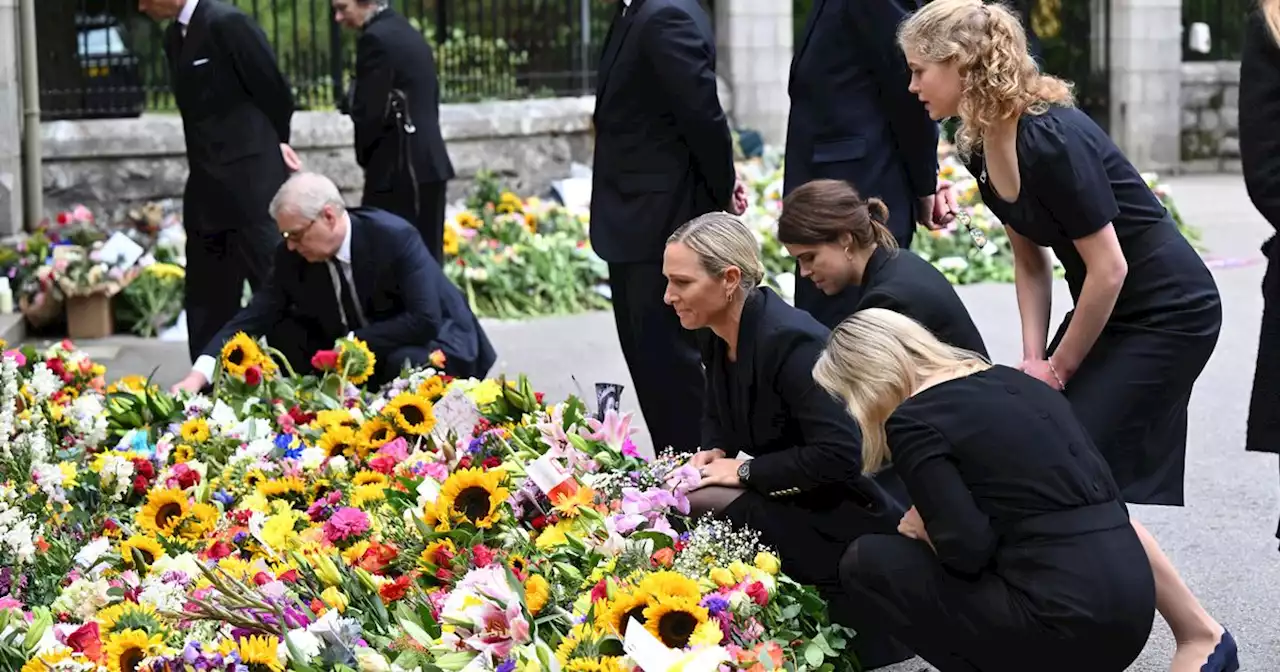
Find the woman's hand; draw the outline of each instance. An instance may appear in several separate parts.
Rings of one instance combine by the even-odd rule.
[[[705,466],[717,459],[721,459],[727,457],[726,453],[722,449],[716,448],[716,449],[700,451],[694,454],[690,459],[688,463],[691,467],[700,468]]]
[[[959,206],[955,194],[952,182],[939,178],[933,206],[932,220],[935,228],[942,228],[954,221],[959,210]]]
[[[699,468],[699,472],[702,478],[697,487],[720,486],[741,488],[745,486],[738,477],[738,469],[743,462],[742,460],[722,458],[718,458]]]
[[[1052,364],[1046,359],[1038,360],[1024,360],[1018,367],[1021,371],[1045,383],[1055,390],[1062,391],[1066,381],[1061,379]]]
[[[924,541],[932,546],[922,519],[914,505],[906,513],[900,521],[898,528],[899,533],[909,538]]]

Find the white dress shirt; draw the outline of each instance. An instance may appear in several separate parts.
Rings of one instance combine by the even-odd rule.
[[[180,25],[181,34],[185,38],[187,32],[187,28],[193,16],[195,10],[198,4],[199,0],[186,0],[177,18],[177,20]]]

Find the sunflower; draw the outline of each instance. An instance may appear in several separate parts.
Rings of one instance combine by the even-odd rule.
[[[671,571],[659,571],[644,575],[638,586],[638,590],[655,598],[675,597],[688,599],[696,602],[701,599],[701,591],[696,581],[679,573]]]
[[[444,396],[445,386],[443,379],[437,375],[427,379],[420,384],[416,392],[419,395],[433,402]]]
[[[508,558],[507,563],[514,574],[518,577],[523,577],[527,571],[529,566],[529,562],[524,556],[517,554],[511,554]]]
[[[695,600],[682,597],[663,596],[644,610],[646,629],[670,649],[684,649],[699,626],[708,621],[709,615],[707,609],[699,605]]]
[[[490,528],[499,520],[502,506],[508,498],[509,491],[501,485],[506,473],[500,470],[484,471],[478,468],[469,468],[454,472],[443,484],[436,502],[438,514],[454,522],[467,521],[479,528]]]
[[[325,453],[330,458],[340,455],[350,459],[359,455],[357,436],[352,428],[344,425],[332,425],[327,428],[317,444]]]
[[[456,225],[451,222],[443,226],[442,245],[442,252],[449,257],[457,256],[459,252],[459,235]]]
[[[163,638],[160,634],[150,635],[140,630],[126,630],[121,632],[111,634],[104,642],[104,655],[109,672],[136,672],[140,662],[146,658],[159,653],[163,645]]]
[[[188,462],[194,459],[195,455],[194,449],[189,445],[184,443],[176,446],[173,453],[174,464],[180,464]]]
[[[451,539],[446,538],[428,543],[419,556],[419,564],[426,569],[434,569],[449,564],[450,560],[457,554],[457,548]]]
[[[349,382],[356,385],[364,384],[374,372],[376,361],[376,356],[361,339],[350,337],[340,340],[338,369],[345,373]]]
[[[188,514],[175,528],[176,535],[186,541],[199,541],[207,537],[216,530],[220,515],[219,510],[213,505],[201,502],[194,504]]]
[[[243,380],[246,370],[256,365],[261,365],[264,358],[263,352],[257,342],[243,332],[239,332],[223,346],[221,353],[222,369],[235,378]]]
[[[206,442],[210,437],[210,431],[206,419],[199,417],[195,417],[187,420],[181,425],[180,434],[183,441],[189,444],[196,444]]]
[[[142,530],[154,535],[171,535],[180,520],[186,516],[189,510],[188,498],[182,489],[173,488],[160,490],[153,490],[148,493],[147,501],[136,516],[135,521]]]
[[[406,433],[419,436],[429,434],[436,423],[432,403],[419,395],[405,392],[396,396],[383,410],[383,414],[393,419],[396,426]]]
[[[562,669],[566,672],[628,672],[630,668],[622,663],[622,658],[615,656],[602,656],[596,657],[575,658],[568,660]]]
[[[602,605],[596,615],[596,626],[601,630],[621,636],[625,635],[627,625],[630,619],[634,618],[643,625],[646,621],[646,609],[651,605],[651,596],[641,591],[632,589],[619,591],[612,599]]]
[[[268,498],[287,498],[294,496],[305,499],[307,488],[305,482],[297,476],[287,476],[282,478],[266,480],[257,484],[256,490]]]
[[[469,210],[464,210],[455,215],[455,221],[457,225],[464,228],[475,229],[479,228],[482,223],[475,213]]]
[[[367,451],[373,452],[396,437],[395,428],[386,420],[380,417],[375,417],[366,421],[360,426],[359,435],[360,443]]]
[[[274,636],[260,635],[255,635],[246,637],[242,636],[236,641],[224,640],[218,648],[220,653],[225,656],[233,652],[238,653],[241,661],[252,672],[268,671],[273,672],[283,672],[285,668],[280,662],[277,654],[277,650],[280,644],[280,639]]]
[[[125,565],[133,568],[135,550],[142,555],[143,561],[149,566],[161,557],[165,555],[165,551],[158,541],[151,537],[135,535],[121,542],[120,547],[120,553]]]
[[[374,471],[366,469],[356,473],[351,482],[353,486],[359,486],[375,484],[384,487],[388,486],[390,482],[389,478],[384,474]]]
[[[354,487],[350,498],[351,506],[359,508],[367,508],[366,505],[386,500],[385,485],[376,482],[363,485],[359,485]]]
[[[314,427],[323,430],[327,430],[337,426],[345,426],[355,430],[359,425],[358,420],[349,409],[325,409],[317,412],[311,424]]]
[[[149,604],[125,601],[108,606],[98,611],[94,618],[99,624],[104,635],[115,632],[121,632],[129,630],[137,630],[152,634],[163,634],[164,626],[154,607]]]
[[[525,581],[524,585],[524,589],[526,596],[526,603],[531,614],[536,616],[546,605],[550,599],[550,584],[542,575],[534,574]]]
[[[724,635],[722,629],[717,621],[712,619],[702,623],[695,628],[694,632],[689,641],[689,646],[697,648],[715,646],[721,643]]]

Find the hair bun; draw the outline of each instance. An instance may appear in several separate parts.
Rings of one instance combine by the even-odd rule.
[[[887,206],[880,198],[867,198],[866,205],[869,217],[875,222],[882,225],[887,225],[889,217],[889,211]]]

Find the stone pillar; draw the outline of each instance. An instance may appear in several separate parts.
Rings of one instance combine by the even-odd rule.
[[[1110,130],[1112,138],[1139,170],[1170,171],[1178,168],[1181,141],[1182,29],[1181,0],[1111,0],[1110,64],[1111,70]]]
[[[733,122],[737,127],[754,129],[762,134],[766,143],[777,145],[784,142],[789,108],[787,88],[793,45],[792,2],[780,0],[716,0],[714,17],[718,55],[717,71],[728,83],[732,93]]]
[[[23,231],[22,144],[22,107],[20,74],[19,17],[18,0],[0,0],[0,239]]]

